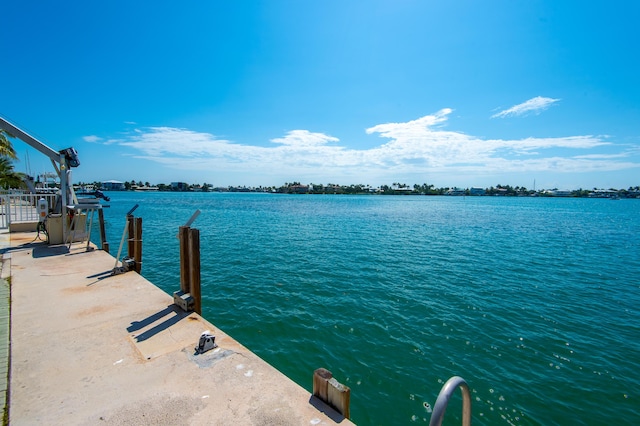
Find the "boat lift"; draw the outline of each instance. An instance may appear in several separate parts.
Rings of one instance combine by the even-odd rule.
[[[19,139],[45,155],[50,159],[55,170],[60,180],[60,190],[61,194],[60,211],[63,219],[67,217],[69,210],[74,210],[73,207],[79,208],[81,206],[74,206],[75,202],[73,194],[73,187],[71,183],[71,168],[76,167],[80,164],[76,150],[72,147],[56,151],[37,139],[0,116],[0,128],[5,130],[8,135]],[[62,237],[65,243],[72,234],[72,224],[62,219]]]

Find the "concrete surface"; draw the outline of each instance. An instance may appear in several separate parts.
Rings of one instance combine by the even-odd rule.
[[[4,255],[6,265],[10,262],[12,306],[11,315],[11,350],[9,414],[11,425],[54,424],[102,424],[283,425],[352,424],[222,331],[196,314],[187,314],[174,307],[171,297],[134,272],[113,276],[109,275],[116,259],[101,250],[86,251],[83,243],[74,243],[69,251],[66,246],[50,246],[34,240],[35,233],[11,234],[11,242]],[[208,329],[215,335],[218,348],[201,355],[193,354],[200,334]]]
[[[8,279],[9,275],[9,268],[3,268],[3,262],[0,262],[0,397],[1,417],[5,417],[8,392],[9,358],[10,320],[10,288]],[[9,246],[10,239],[8,230],[0,230],[0,254],[4,248]]]

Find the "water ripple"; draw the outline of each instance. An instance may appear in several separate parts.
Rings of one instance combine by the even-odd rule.
[[[110,241],[119,239],[125,211],[138,201],[145,221],[143,274],[170,293],[179,285],[178,253],[174,230],[198,207],[203,212],[195,224],[201,231],[203,304],[206,317],[309,390],[313,370],[324,366],[352,388],[352,418],[359,424],[427,423],[440,388],[450,376],[461,375],[470,383],[473,397],[473,423],[523,425],[632,423],[640,417],[637,368],[640,357],[640,283],[640,218],[637,200],[511,199],[488,197],[411,197],[285,196],[258,194],[156,194],[110,193],[113,208],[107,211]],[[456,399],[446,414],[459,423],[460,407]]]

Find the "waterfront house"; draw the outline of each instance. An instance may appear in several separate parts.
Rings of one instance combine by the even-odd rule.
[[[109,191],[123,191],[126,189],[124,183],[119,181],[113,180],[109,180],[107,181],[103,181],[101,185],[102,190]]]
[[[546,191],[547,194],[554,197],[569,197],[572,195],[570,190],[563,190],[553,189],[555,190]]]
[[[455,187],[450,189],[445,193],[445,195],[456,196],[464,196],[465,194],[465,189]]]

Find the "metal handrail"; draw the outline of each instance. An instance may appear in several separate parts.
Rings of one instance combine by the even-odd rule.
[[[55,209],[57,195],[53,194],[34,194],[17,192],[0,195],[0,204],[2,204],[2,209],[0,209],[0,228],[9,228],[11,223],[20,222],[37,222],[39,219],[39,214],[36,208],[37,203],[40,198],[44,198],[47,202],[48,210]]]
[[[471,426],[471,397],[468,385],[464,379],[458,376],[453,376],[444,385],[441,390],[434,406],[429,426],[441,426],[449,400],[457,387],[460,387],[462,394],[462,426]]]

